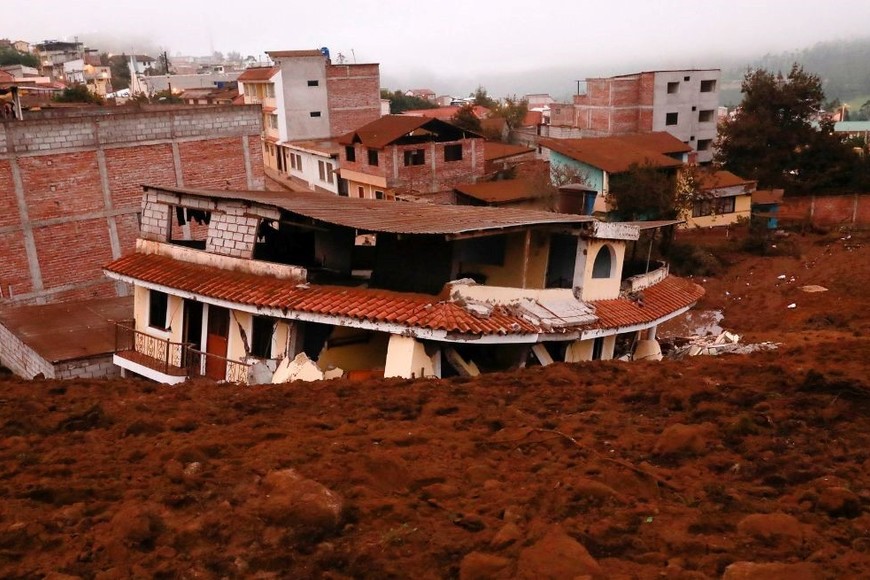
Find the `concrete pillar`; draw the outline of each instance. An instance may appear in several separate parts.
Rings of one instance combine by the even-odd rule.
[[[418,378],[424,376],[431,376],[440,377],[441,371],[441,357],[440,350],[431,355],[426,352],[425,345],[412,337],[392,334],[389,340],[385,364],[384,377]]]

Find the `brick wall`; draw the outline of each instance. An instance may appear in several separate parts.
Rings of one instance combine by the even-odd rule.
[[[102,265],[134,248],[142,205],[142,184],[197,186],[219,188],[262,189],[265,181],[260,136],[263,120],[259,106],[220,106],[216,107],[173,107],[148,111],[106,108],[0,123],[0,209],[0,302],[39,303],[108,296],[124,288],[106,280],[101,271]]]
[[[854,194],[856,195],[789,197],[784,199],[778,211],[779,219],[785,222],[792,221],[809,221],[814,224],[822,226],[846,226],[862,228],[870,228],[870,194]]]
[[[336,136],[342,135],[358,128],[380,117],[380,80],[378,64],[361,64],[359,65],[328,65],[326,68],[330,130],[331,135]]]

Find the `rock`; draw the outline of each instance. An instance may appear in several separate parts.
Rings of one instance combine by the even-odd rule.
[[[677,423],[666,428],[659,436],[654,446],[653,453],[662,456],[687,455],[696,455],[705,451],[707,444],[705,433],[708,429],[708,425],[688,425]]]
[[[306,479],[292,468],[268,473],[263,481],[266,494],[259,502],[259,513],[268,523],[302,529],[313,532],[327,532],[336,529],[340,523],[343,509],[343,500],[339,495],[314,480]]]
[[[662,352],[661,347],[657,340],[649,339],[638,341],[632,358],[636,361],[642,360],[661,361],[662,359]]]
[[[574,494],[594,504],[599,505],[609,500],[614,499],[623,504],[623,498],[615,490],[603,483],[587,478],[581,478],[571,484]]]
[[[459,576],[460,580],[487,580],[500,577],[505,578],[509,578],[508,569],[511,563],[509,559],[495,555],[478,552],[471,552],[464,557],[460,565],[460,569]]]
[[[861,499],[853,492],[843,487],[832,487],[822,490],[815,509],[823,511],[833,517],[840,517],[853,518],[861,515],[862,511]]]
[[[248,385],[253,385],[270,384],[272,381],[273,373],[264,362],[258,361],[251,365],[248,370]]]
[[[722,580],[815,580],[823,577],[820,570],[816,565],[804,562],[792,564],[774,563],[734,562],[725,569]]]
[[[287,356],[282,360],[271,379],[272,384],[277,384],[299,380],[304,381],[314,381],[324,379],[323,373],[315,362],[310,359],[303,351],[297,355],[292,361]]]
[[[795,517],[782,513],[772,513],[770,514],[753,514],[746,517],[738,523],[737,528],[738,532],[766,542],[773,541],[799,541],[805,536],[803,526]]]
[[[518,506],[513,505],[506,507],[501,518],[505,521],[511,523],[517,523],[523,521],[525,518],[525,513],[523,509]]]
[[[540,541],[521,551],[518,562],[517,578],[532,580],[555,580],[570,579],[586,575],[594,577],[601,577],[601,569],[597,562],[582,545],[569,536],[558,526],[553,526]]]
[[[515,523],[507,523],[499,530],[490,542],[491,547],[498,549],[506,547],[522,539],[522,531]]]

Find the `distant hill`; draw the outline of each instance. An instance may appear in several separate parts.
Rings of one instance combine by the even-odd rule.
[[[841,99],[844,103],[865,97],[870,100],[870,37],[862,39],[822,42],[808,48],[776,54],[768,54],[749,63],[722,63],[722,80],[721,103],[725,105],[737,105],[740,101],[740,82],[748,68],[763,68],[774,72],[781,71],[786,74],[794,62],[801,64],[805,70],[819,76],[823,82],[823,86],[827,100]]]

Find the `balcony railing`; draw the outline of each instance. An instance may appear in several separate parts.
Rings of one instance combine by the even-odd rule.
[[[239,383],[248,383],[249,364],[195,349],[192,344],[175,342],[150,335],[135,329],[135,321],[131,320],[115,321],[115,354],[132,362],[139,364],[168,376],[188,377],[205,377]]]

